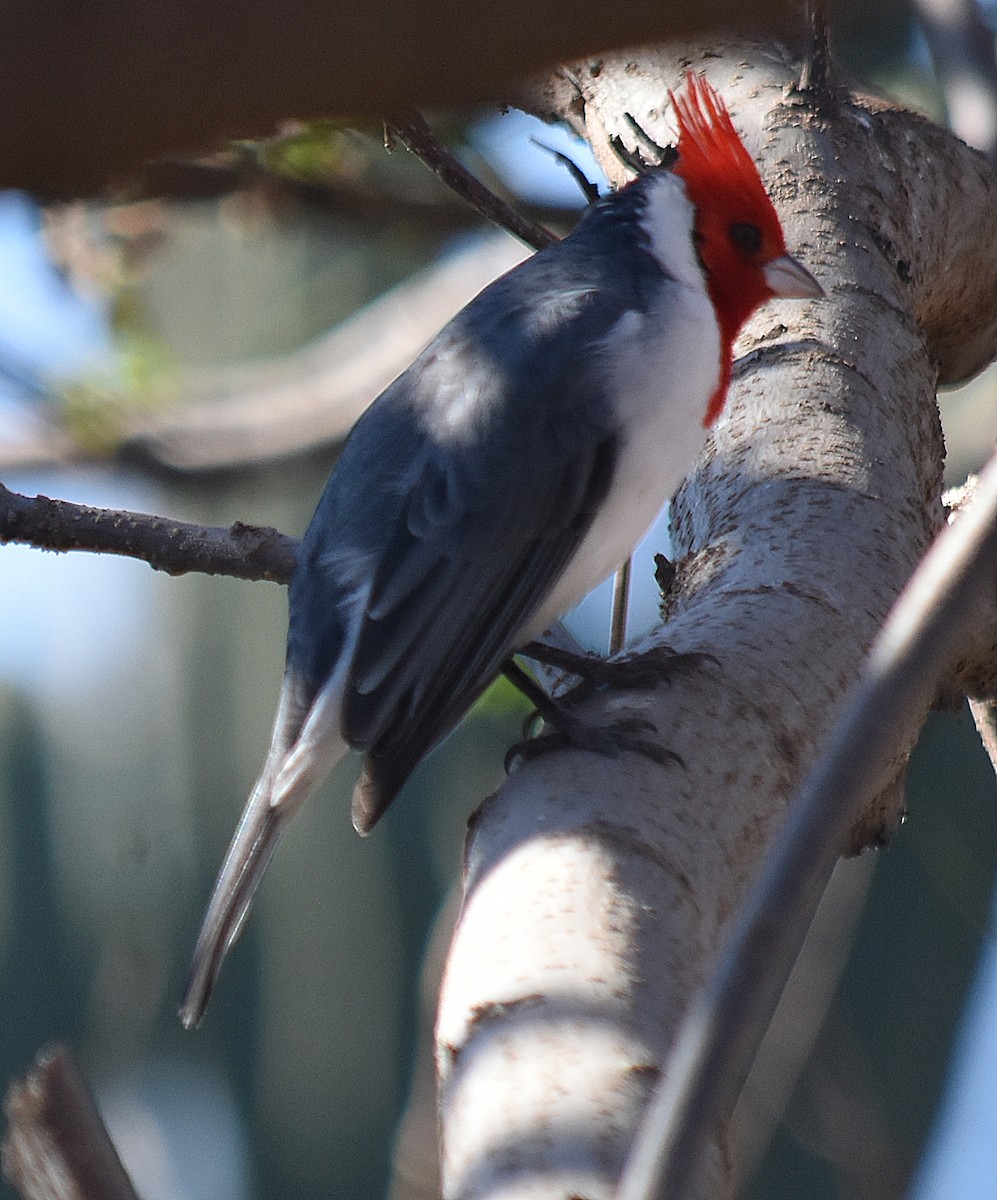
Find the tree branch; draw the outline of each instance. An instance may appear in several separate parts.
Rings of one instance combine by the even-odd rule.
[[[523,248],[505,235],[492,234],[430,266],[372,302],[345,322],[290,355],[233,368],[202,372],[164,388],[149,410],[122,418],[118,455],[134,462],[186,473],[237,469],[293,456],[341,441],[372,399],[400,373],[447,320],[497,276],[523,260]],[[59,426],[46,425],[28,434],[0,432],[0,466],[29,466],[76,461],[86,457]]]
[[[42,496],[28,497],[12,492],[0,483],[0,543],[20,543],[58,552],[81,551],[121,555],[142,560],[155,569],[176,576],[194,571],[246,579],[287,583],[293,570],[297,541],[275,530],[237,523],[227,528],[207,527],[158,516],[85,506]]]
[[[559,240],[555,234],[518,212],[489,189],[460,163],[456,156],[440,142],[420,112],[413,110],[388,120],[386,127],[452,191],[487,219],[518,237],[534,250],[555,244]]]
[[[891,767],[895,747],[909,742],[954,666],[980,603],[993,605],[994,565],[997,560],[997,455],[982,478],[978,494],[966,512],[939,537],[904,590],[872,648],[861,681],[793,807],[789,819],[729,939],[716,972],[691,1005],[666,1066],[663,1083],[648,1108],[619,1188],[618,1200],[683,1200],[694,1195],[697,1169],[720,1121],[726,1121],[802,944],[814,912],[839,855],[845,852],[862,807]]]
[[[646,645],[711,654],[720,665],[673,679],[656,693],[595,697],[582,712],[595,723],[630,713],[652,723],[683,765],[666,768],[629,754],[610,761],[582,752],[552,754],[520,766],[474,816],[467,843],[464,902],[446,973],[438,1022],[444,1195],[470,1199],[507,1191],[539,1197],[613,1195],[635,1132],[691,1002],[714,968],[725,932],[746,898],[879,628],[941,525],[942,440],[934,394],[937,380],[963,378],[994,357],[997,340],[997,180],[984,161],[947,133],[910,114],[862,109],[845,98],[827,113],[797,89],[790,64],[773,49],[740,45],[601,58],[551,78],[538,103],[572,115],[598,145],[632,137],[626,113],[661,143],[669,139],[660,96],[682,70],[705,70],[724,95],[782,215],[788,242],[830,293],[822,304],[769,306],[744,333],[730,401],[701,462],[672,504],[677,575],[665,600],[666,623]],[[930,701],[921,690],[867,774],[848,844],[852,849],[885,839],[901,818],[899,776]],[[722,1129],[714,1121],[695,1195],[723,1197],[734,1187]],[[812,853],[822,863],[843,850],[839,837]],[[964,629],[968,641],[984,650],[986,636]]]
[[[41,1050],[25,1080],[9,1085],[3,1107],[8,1123],[2,1149],[4,1175],[26,1200],[139,1200],[110,1139],[91,1094],[66,1047],[56,1046]]]
[[[148,0],[105,0],[98,9],[68,9],[56,0],[16,0],[6,8],[0,51],[0,109],[10,117],[0,148],[0,183],[50,197],[100,193],[147,160],[213,148],[233,137],[267,136],[284,119],[354,114],[379,115],[409,106],[482,100],[509,81],[564,59],[609,48],[728,26],[731,16],[728,0],[676,0],[666,5],[627,0],[608,6],[591,0],[549,3],[539,12],[533,0],[512,0],[500,6],[468,4],[458,11],[443,0],[365,0],[361,6],[345,0],[288,0],[277,21],[268,0],[245,0],[234,21],[230,4],[215,0],[179,7]],[[792,29],[796,5],[788,0],[754,0],[743,16],[757,32]]]

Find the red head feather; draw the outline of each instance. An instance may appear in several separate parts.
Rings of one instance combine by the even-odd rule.
[[[669,93],[679,125],[678,158],[674,171],[684,180],[688,197],[694,205],[697,246],[721,329],[724,345],[720,384],[709,406],[704,423],[710,425],[722,409],[730,374],[732,346],[742,325],[760,304],[777,294],[765,273],[765,265],[787,256],[781,224],[754,162],[737,133],[722,98],[704,78],[688,74],[681,94]]]

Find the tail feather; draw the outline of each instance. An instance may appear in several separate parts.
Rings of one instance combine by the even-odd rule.
[[[203,1016],[226,955],[242,931],[255,894],[287,824],[348,749],[339,732],[340,696],[329,686],[314,697],[308,695],[299,677],[289,669],[285,676],[267,762],[251,794],[231,842],[206,911],[190,965],[179,1013],[182,1024],[188,1029],[196,1028]]]
[[[271,801],[272,789],[270,780],[264,774],[256,785],[231,843],[208,906],[193,954],[179,1013],[182,1024],[188,1029],[196,1027],[202,1019],[226,954],[239,937],[247,917],[253,897],[279,841],[282,832],[291,814],[286,807],[275,807]]]

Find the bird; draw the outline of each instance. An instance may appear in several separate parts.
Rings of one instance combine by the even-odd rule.
[[[447,735],[515,653],[536,638],[627,558],[698,457],[726,399],[736,336],[752,312],[771,298],[818,298],[824,291],[788,250],[778,215],[720,94],[701,76],[690,73],[671,98],[678,128],[675,153],[589,206],[572,232],[493,282],[456,315],[364,413],[347,440],[301,543],[289,590],[289,624],[285,666],[269,751],[223,863],[194,952],[179,1015],[187,1029],[200,1023],[223,960],[244,925],[254,894],[287,823],[351,747],[364,754],[351,811],[357,832],[369,833],[420,760]]]

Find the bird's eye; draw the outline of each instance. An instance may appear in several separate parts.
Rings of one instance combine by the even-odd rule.
[[[756,254],[762,249],[762,233],[756,224],[745,222],[734,222],[729,229],[729,236],[735,247],[742,252],[751,255]]]

